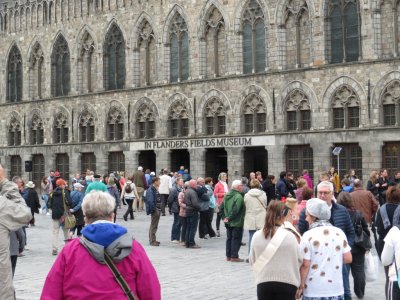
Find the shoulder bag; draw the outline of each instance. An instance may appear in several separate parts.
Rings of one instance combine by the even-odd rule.
[[[371,249],[372,248],[372,244],[370,238],[364,231],[362,227],[362,215],[360,214],[356,214],[354,223],[355,235],[354,245],[359,247],[367,251]]]
[[[64,228],[67,229],[71,229],[75,227],[76,225],[76,217],[70,212],[65,200],[64,191],[62,191],[62,196],[64,207]]]
[[[115,279],[129,300],[135,300],[135,298],[129,286],[122,275],[116,267],[111,258],[105,251],[104,254],[105,261],[107,265],[113,274]]]
[[[269,262],[275,254],[285,238],[287,236],[288,232],[287,230],[281,227],[276,231],[276,233],[275,234],[264,251],[258,258],[255,262],[252,267],[254,272],[259,273]]]

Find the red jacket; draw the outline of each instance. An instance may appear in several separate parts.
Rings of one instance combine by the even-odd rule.
[[[214,190],[214,194],[216,198],[218,207],[222,203],[225,195],[225,189],[223,184],[222,184],[220,180],[215,186]]]

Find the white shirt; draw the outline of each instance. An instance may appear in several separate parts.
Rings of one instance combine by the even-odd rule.
[[[302,237],[300,246],[303,252],[305,260],[311,260],[309,272],[305,281],[304,292],[304,296],[309,297],[331,297],[345,294],[344,293],[342,274],[343,254],[351,251],[344,233],[341,229],[333,226],[321,226],[308,230]]]
[[[397,226],[393,226],[390,230],[386,236],[384,240],[385,244],[381,257],[382,263],[385,266],[389,266],[389,274],[388,274],[390,281],[397,281],[397,278],[394,261],[394,257],[396,257],[397,268],[400,268],[400,231]]]
[[[171,177],[165,174],[161,176],[160,177],[160,183],[159,190],[159,194],[169,194],[169,190],[172,188],[172,184]]]

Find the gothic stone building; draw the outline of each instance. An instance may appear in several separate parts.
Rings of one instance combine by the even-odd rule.
[[[181,165],[188,167],[193,175],[213,175],[228,170],[231,179],[254,169],[276,174],[284,169],[298,173],[304,168],[316,174],[337,163],[331,149],[340,145],[340,172],[343,176],[348,168],[352,168],[366,180],[371,171],[383,167],[392,172],[400,166],[400,84],[399,43],[400,3],[395,0],[85,0],[0,0],[0,102],[0,159],[8,168],[9,175],[29,176],[24,171],[24,161],[33,161],[33,180],[38,181],[49,169],[59,169],[65,177],[88,168],[100,173],[117,170],[131,172],[139,165],[156,170],[165,167],[176,169]]]

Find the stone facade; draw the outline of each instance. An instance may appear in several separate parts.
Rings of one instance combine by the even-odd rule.
[[[109,171],[109,152],[123,153],[125,169],[130,173],[139,163],[142,151],[154,150],[156,170],[178,162],[171,153],[176,149],[188,149],[192,174],[196,176],[228,170],[230,178],[237,178],[246,170],[246,149],[255,146],[263,153],[268,152],[268,164],[260,167],[264,173],[278,174],[281,170],[297,168],[288,166],[287,149],[295,145],[308,145],[312,150],[312,168],[315,175],[332,165],[331,148],[336,145],[356,145],[363,154],[348,154],[346,167],[360,169],[365,180],[372,170],[393,166],[387,164],[383,147],[391,141],[400,152],[400,110],[399,105],[400,75],[398,55],[399,33],[396,0],[352,0],[356,11],[355,39],[348,41],[353,49],[358,49],[358,61],[345,62],[355,53],[344,52],[343,62],[333,64],[331,25],[329,15],[335,7],[329,3],[344,1],[312,0],[211,0],[207,1],[189,0],[58,0],[53,1],[1,2],[0,7],[0,64],[3,70],[0,74],[0,159],[14,175],[18,173],[12,165],[20,156],[20,163],[40,154],[44,156],[44,170],[58,168],[57,154],[66,154],[69,159],[62,167],[72,173],[80,170],[87,157],[84,153],[94,153],[96,172],[103,173]],[[257,50],[253,54],[265,58],[265,68],[259,73],[243,74],[246,53],[244,21],[247,17],[262,20],[265,44],[261,48],[254,40]],[[118,89],[110,90],[109,52],[114,44],[122,45],[118,53],[125,55],[121,67],[120,55],[116,60],[118,77],[125,80],[114,84]],[[225,117],[223,122],[224,134],[207,134],[207,118],[211,104],[216,110],[215,116]],[[215,160],[227,160],[214,169],[205,161],[213,148],[225,148],[226,154]],[[246,101],[257,100],[251,133],[246,128]],[[207,138],[253,138],[251,145],[232,144],[215,141],[208,145]],[[181,37],[180,48],[185,42],[185,33],[188,38],[188,66],[182,65],[185,47],[175,52],[173,34]],[[174,67],[183,74],[187,66],[189,74],[187,80],[171,81]],[[10,85],[10,74],[22,77],[20,85]],[[179,127],[178,136],[170,137],[175,118]],[[178,141],[166,147],[144,142]],[[20,99],[17,92],[10,97],[10,89],[22,89]],[[248,16],[252,4],[258,9],[254,16]],[[44,172],[34,165],[36,179]],[[57,137],[66,127],[66,140]],[[302,111],[308,112],[311,119],[306,123]],[[352,166],[353,155],[360,160],[357,166]],[[11,63],[11,56],[20,60],[20,65]],[[195,146],[198,139],[203,139],[204,147]],[[122,139],[116,138],[118,129],[122,127]],[[32,133],[44,142],[33,142]],[[148,128],[149,121],[154,122],[154,128]],[[10,132],[16,133],[10,144]],[[17,71],[9,71],[15,64]],[[178,59],[171,53],[179,53]],[[260,60],[252,68],[259,67]],[[116,41],[109,42],[112,35]]]

